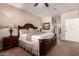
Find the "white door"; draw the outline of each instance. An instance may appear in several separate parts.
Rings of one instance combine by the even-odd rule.
[[[79,18],[72,18],[74,19],[69,19],[65,20],[65,40],[74,41],[79,42]]]

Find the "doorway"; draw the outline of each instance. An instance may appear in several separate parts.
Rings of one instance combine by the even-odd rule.
[[[65,22],[65,40],[72,41],[79,42],[79,18],[73,18],[71,19],[66,19]]]

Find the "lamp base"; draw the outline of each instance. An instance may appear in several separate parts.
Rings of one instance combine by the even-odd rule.
[[[11,27],[9,31],[10,32],[10,36],[12,36],[12,33],[13,31]]]

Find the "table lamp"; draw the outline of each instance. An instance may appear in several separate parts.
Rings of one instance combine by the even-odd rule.
[[[9,33],[10,31],[10,36],[12,36],[12,34],[13,30],[11,29],[15,26],[12,24],[10,24],[10,28]]]

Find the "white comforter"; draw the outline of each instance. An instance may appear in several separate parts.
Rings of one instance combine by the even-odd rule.
[[[23,42],[23,41],[26,42],[26,43],[25,48],[30,50],[31,53],[37,55],[39,55],[39,40],[44,39],[48,39],[54,36],[54,33],[48,32],[42,32],[38,33],[34,33],[36,34],[30,33],[22,34],[21,32],[19,39],[20,40]],[[26,45],[30,46],[31,47],[27,47]]]

